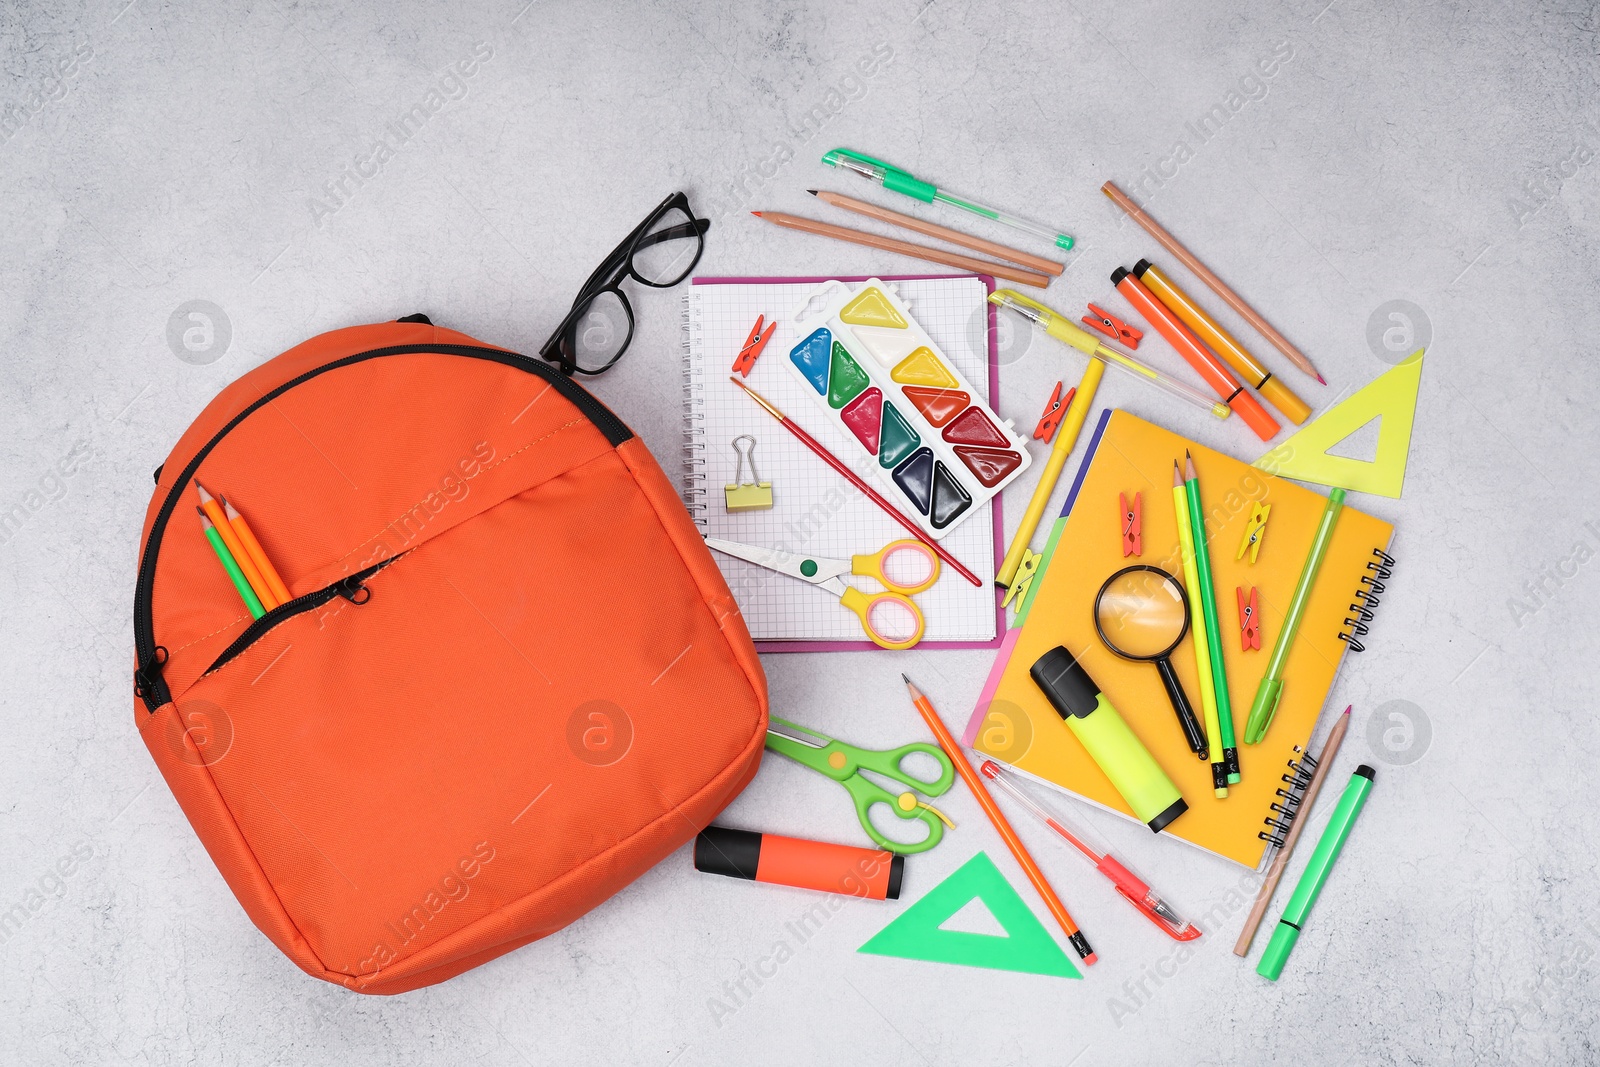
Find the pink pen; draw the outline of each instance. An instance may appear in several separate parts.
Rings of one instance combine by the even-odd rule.
[[[1173,939],[1180,941],[1191,941],[1201,936],[1201,929],[1184,919],[1143,881],[1108,853],[1086,843],[1082,829],[1069,829],[1053,814],[1035,800],[994,760],[985,760],[979,771],[1016,800],[1040,821],[1053,830],[1091,861],[1113,884],[1117,891]]]

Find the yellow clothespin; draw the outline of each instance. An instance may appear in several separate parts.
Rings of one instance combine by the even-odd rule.
[[[1030,586],[1043,555],[1024,548],[1023,555],[1011,584],[1002,603],[1003,608],[1011,605],[1014,598],[1017,602],[1016,607],[1019,612],[1027,597]]]
[[[1249,563],[1254,564],[1258,557],[1261,540],[1271,507],[1255,501],[1247,523],[1244,535],[1236,555],[1236,560],[1242,559],[1248,549],[1250,555]]]
[[[744,434],[733,439],[732,445],[737,457],[734,483],[725,485],[725,508],[731,513],[772,508],[774,503],[771,482],[760,482],[753,456],[756,441],[752,435]],[[741,481],[743,467],[747,462],[750,468],[750,482]],[[740,442],[749,442],[746,448],[740,449]]]

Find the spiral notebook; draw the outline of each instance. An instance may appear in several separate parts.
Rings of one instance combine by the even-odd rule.
[[[1129,808],[1044,698],[1027,671],[1042,654],[1060,643],[1076,656],[1186,798],[1190,809],[1163,831],[1251,868],[1259,867],[1269,843],[1293,819],[1295,779],[1345,651],[1359,651],[1394,561],[1387,554],[1392,525],[1347,505],[1340,517],[1284,670],[1285,686],[1276,717],[1261,744],[1239,747],[1242,778],[1222,800],[1213,796],[1209,764],[1189,751],[1153,664],[1121,660],[1098,640],[1092,615],[1093,598],[1106,578],[1128,564],[1151,564],[1182,575],[1171,490],[1173,461],[1191,451],[1201,480],[1222,646],[1236,729],[1241,734],[1327,498],[1121,411],[1107,411],[1101,417],[1014,629],[1007,633],[965,734],[965,743],[1025,773],[1131,818]],[[1235,588],[1258,588],[1261,650],[1242,651]],[[1142,493],[1142,554],[1123,558],[1119,493],[1132,497]],[[1255,501],[1271,506],[1256,562],[1236,557]],[[1189,697],[1200,706],[1192,636],[1186,636],[1170,658]]]
[[[731,366],[760,314],[778,327],[746,381],[872,485],[874,457],[818,412],[798,378],[782,365],[790,349],[800,341],[793,316],[826,278],[696,278],[685,296],[682,312],[684,379],[684,500],[702,534],[747,544],[841,558],[874,551],[908,534],[730,382]],[[714,552],[750,631],[762,651],[873,650],[856,617],[832,595],[808,583]],[[935,586],[914,596],[927,621],[920,649],[997,647],[1004,629],[998,590],[993,585],[1002,537],[999,498],[946,534],[940,544],[983,580],[977,589],[946,566]],[[997,407],[998,367],[989,278],[966,275],[888,278],[917,321],[969,381],[988,385],[990,405]],[[755,438],[754,459],[760,481],[772,483],[773,508],[730,513],[724,505],[724,486],[736,481],[733,439],[745,433]],[[844,579],[870,592],[879,588],[869,577]],[[839,279],[855,287],[866,278]]]

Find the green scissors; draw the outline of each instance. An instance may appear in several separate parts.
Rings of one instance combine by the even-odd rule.
[[[948,756],[936,746],[919,742],[884,751],[860,749],[775,717],[770,717],[765,746],[841,783],[852,796],[862,828],[879,847],[903,855],[923,852],[939,844],[946,825],[955,826],[944,814],[906,790],[897,795],[864,777],[861,771],[869,771],[898,782],[931,797],[943,795],[954,783],[955,770]],[[923,840],[907,844],[887,838],[871,823],[870,810],[878,804],[887,804],[900,819],[920,819],[930,831]],[[914,752],[929,755],[940,764],[941,775],[930,782],[903,770],[900,763]]]

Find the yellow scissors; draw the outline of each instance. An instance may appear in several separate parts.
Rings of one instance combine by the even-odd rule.
[[[903,650],[918,644],[925,629],[925,617],[909,596],[930,588],[940,575],[941,561],[928,546],[914,539],[898,540],[869,555],[853,555],[849,560],[823,558],[741,544],[707,536],[707,547],[816,585],[837,596],[842,604],[857,615],[867,636],[882,649]],[[847,574],[869,577],[884,585],[885,592],[865,593],[841,580]],[[908,576],[903,579],[891,577],[890,571]]]

